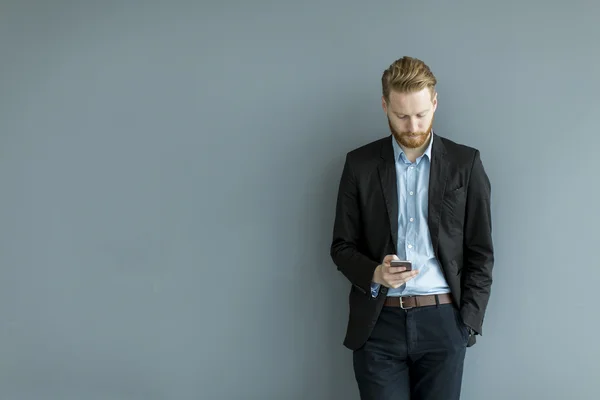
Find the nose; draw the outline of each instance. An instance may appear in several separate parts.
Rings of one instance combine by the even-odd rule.
[[[418,121],[415,119],[411,119],[409,123],[409,131],[412,133],[416,133],[418,130]]]

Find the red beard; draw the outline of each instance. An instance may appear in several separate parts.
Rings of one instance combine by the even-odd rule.
[[[388,116],[388,122],[390,130],[392,134],[399,143],[406,148],[413,149],[417,149],[423,146],[427,143],[429,136],[432,130],[433,122],[433,117],[428,128],[425,132],[397,132],[392,126],[390,120]]]

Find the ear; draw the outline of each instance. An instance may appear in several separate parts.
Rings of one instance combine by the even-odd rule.
[[[387,104],[384,96],[383,95],[381,99],[382,101],[382,108],[385,114],[386,113],[387,115]]]
[[[437,100],[438,95],[437,92],[435,92],[432,101],[433,107],[433,111],[435,112],[437,108],[438,102],[438,98]]]

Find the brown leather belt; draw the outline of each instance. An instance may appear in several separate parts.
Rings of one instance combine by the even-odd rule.
[[[446,294],[430,295],[414,296],[396,297],[390,296],[386,297],[384,304],[385,306],[398,307],[406,309],[417,307],[428,306],[433,306],[439,304],[447,304],[452,303],[453,300],[451,294]]]

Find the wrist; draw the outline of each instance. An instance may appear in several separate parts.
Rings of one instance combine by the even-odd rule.
[[[379,278],[382,266],[380,263],[375,269],[373,274],[372,281],[374,283],[381,285],[381,282]]]

